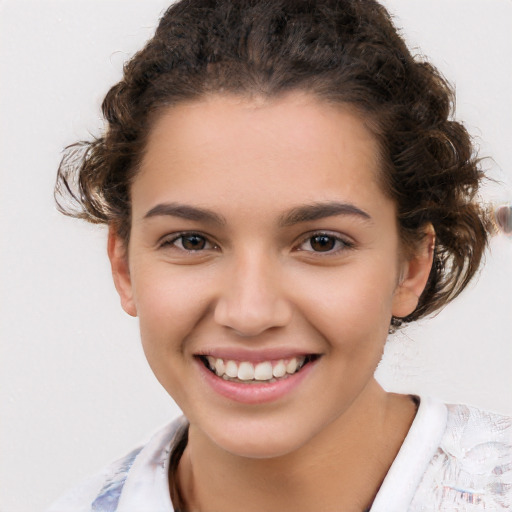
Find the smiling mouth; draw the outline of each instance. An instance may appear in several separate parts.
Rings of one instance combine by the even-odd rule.
[[[319,355],[311,354],[310,355],[296,356],[291,358],[272,361],[263,361],[256,363],[252,363],[248,361],[240,361],[230,360],[201,355],[197,356],[208,370],[224,380],[246,384],[257,383],[270,383],[285,379],[299,372],[309,363],[318,359]]]

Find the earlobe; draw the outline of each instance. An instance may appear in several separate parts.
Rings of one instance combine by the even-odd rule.
[[[435,241],[435,231],[430,223],[425,230],[425,235],[420,245],[411,258],[404,262],[402,274],[394,294],[392,313],[395,318],[403,318],[409,315],[416,309],[421,295],[426,285],[432,267]]]
[[[124,240],[121,239],[114,228],[110,226],[109,230],[107,250],[111,265],[112,274],[115,286],[120,298],[122,307],[126,313],[134,317],[138,316],[133,296],[133,292],[128,262],[127,251]]]

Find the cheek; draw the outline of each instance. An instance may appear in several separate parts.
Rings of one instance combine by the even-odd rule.
[[[182,354],[188,347],[184,342],[205,314],[208,308],[208,300],[204,293],[209,287],[204,284],[205,280],[198,276],[194,276],[187,272],[183,273],[171,272],[171,267],[164,264],[154,263],[144,266],[144,271],[139,273],[134,272],[134,294],[139,320],[143,348],[151,365],[168,360],[165,356],[172,356],[177,353]]]
[[[319,273],[313,279],[296,279],[296,290],[302,289],[301,296],[297,301],[299,308],[303,310],[304,314],[315,327],[344,350],[358,349],[371,343],[384,343],[387,337],[391,316],[393,293],[395,287],[393,272],[386,273],[363,265],[337,269],[337,272]]]

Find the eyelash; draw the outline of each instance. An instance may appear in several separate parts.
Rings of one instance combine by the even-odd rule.
[[[166,237],[158,244],[158,248],[164,248],[168,247],[177,249],[192,254],[201,252],[207,250],[217,249],[218,245],[210,241],[208,237],[200,233],[196,232],[179,232]],[[183,245],[183,239],[195,237],[204,240],[205,244],[210,245],[210,247],[197,249],[186,249]],[[175,243],[181,239],[181,248]]]
[[[354,243],[333,233],[322,231],[308,233],[294,249],[298,251],[311,253],[321,257],[322,256],[334,255],[346,250],[354,248]],[[171,235],[163,239],[159,244],[158,248],[164,248],[169,247],[193,254],[208,250],[213,250],[218,249],[218,245],[210,241],[209,237],[197,232],[179,232]],[[312,248],[311,243],[314,238],[320,238],[323,237],[334,244],[333,248],[329,248],[325,251],[311,249],[311,250],[301,248],[304,244],[309,243]],[[204,241],[204,245],[209,245],[209,247],[201,247],[198,249],[188,249],[183,246],[183,239],[195,237]],[[181,247],[176,243],[181,240]]]
[[[354,248],[356,246],[353,242],[334,233],[323,231],[308,233],[296,247],[298,251],[311,253],[318,257],[337,255],[341,252]],[[319,238],[324,237],[334,242],[334,247],[325,251],[320,251],[301,249],[301,247],[306,243],[312,244],[311,243],[314,238]]]

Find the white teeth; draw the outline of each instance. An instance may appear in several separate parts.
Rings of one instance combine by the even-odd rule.
[[[290,374],[294,374],[297,369],[297,360],[296,358],[292,358],[288,363],[286,366],[286,372]]]
[[[282,377],[287,373],[286,371],[286,367],[283,361],[281,359],[273,368],[272,372],[274,377],[278,378]]]
[[[271,362],[263,362],[257,364],[254,369],[254,376],[255,380],[270,380],[273,376],[273,370]]]
[[[238,376],[238,367],[237,365],[234,361],[230,360],[226,362],[225,368],[225,372],[228,377],[230,377],[234,378]]]
[[[220,376],[224,374],[225,370],[225,365],[223,360],[219,358],[218,357],[215,361],[215,371],[218,376]]]
[[[254,367],[251,363],[247,362],[241,362],[238,368],[238,372],[237,377],[241,380],[247,381],[248,380],[253,380],[255,375],[255,371]]]
[[[225,360],[207,355],[205,358],[210,369],[218,376],[226,380],[237,379],[240,381],[261,381],[274,382],[275,379],[284,378],[295,373],[301,369],[304,365],[306,356],[294,357],[288,360],[280,360],[272,362],[270,361],[263,361],[256,364],[246,361]]]
[[[210,369],[215,369],[215,358],[211,357],[212,356],[207,356],[206,358],[208,362]]]

